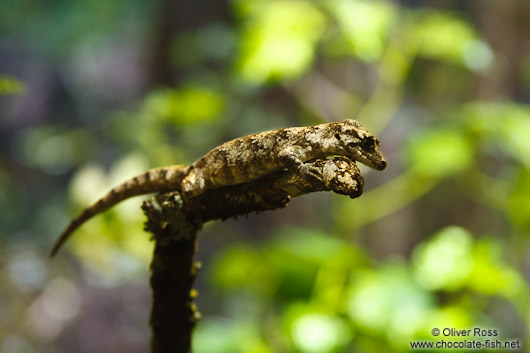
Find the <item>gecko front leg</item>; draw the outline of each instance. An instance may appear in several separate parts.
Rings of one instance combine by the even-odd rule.
[[[312,163],[305,163],[299,158],[304,155],[303,150],[300,148],[289,146],[280,151],[278,154],[279,159],[281,160],[287,169],[309,180],[314,179],[321,180],[322,176],[322,170]]]
[[[350,196],[350,198],[354,198],[358,197],[362,194],[364,185],[364,180],[355,162],[346,157],[341,156],[337,156],[332,159],[326,160],[321,168],[322,174],[322,179],[327,188],[336,193]]]

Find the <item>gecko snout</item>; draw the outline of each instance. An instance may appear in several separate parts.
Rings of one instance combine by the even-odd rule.
[[[383,159],[381,160],[376,163],[376,167],[377,167],[376,169],[380,171],[384,170],[387,166],[387,163],[385,159]]]

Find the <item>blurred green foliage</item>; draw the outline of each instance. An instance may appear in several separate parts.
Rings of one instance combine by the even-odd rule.
[[[220,114],[223,105],[223,101],[218,93],[204,88],[190,86],[180,90],[162,90],[154,92],[146,99],[146,107],[154,114],[158,115],[162,120],[170,122],[178,126],[189,124],[195,124],[201,121],[215,118]]]
[[[268,80],[280,80],[293,78],[298,76],[308,69],[313,59],[315,46],[323,32],[325,23],[325,19],[321,12],[308,1],[253,1],[243,0],[237,2],[237,9],[240,15],[246,19],[241,36],[241,48],[238,69],[244,79],[254,83],[261,83]]]
[[[323,3],[332,14],[333,18],[332,21],[336,21],[340,24],[332,39],[327,45],[329,49],[328,53],[333,54],[354,55],[363,61],[374,62],[382,57],[384,50],[384,44],[388,39],[392,24],[395,19],[396,13],[395,9],[388,3],[384,2],[374,2],[352,1],[337,0]]]
[[[381,174],[362,168],[366,183],[365,193],[355,201],[338,195],[311,195],[292,201],[286,210],[252,216],[247,220],[205,225],[200,254],[206,270],[199,276],[199,306],[204,315],[195,332],[194,349],[197,353],[340,352],[411,352],[410,340],[439,340],[431,335],[431,328],[498,328],[502,339],[519,338],[526,348],[530,334],[530,295],[527,277],[530,249],[530,131],[529,81],[530,56],[517,17],[530,7],[522,2],[452,2],[442,6],[411,1],[361,0],[234,0],[226,3],[226,12],[202,11],[200,15],[163,8],[168,3],[63,1],[48,3],[0,0],[0,161],[0,314],[0,351],[21,352],[52,351],[147,351],[149,336],[147,321],[150,299],[146,284],[152,244],[144,233],[138,199],[130,200],[85,224],[52,264],[45,259],[51,243],[70,217],[65,208],[69,199],[75,214],[114,185],[149,168],[169,164],[187,164],[227,139],[268,129],[355,117],[379,137],[390,166]]]
[[[10,95],[23,94],[25,90],[25,86],[23,82],[13,77],[12,77],[5,75],[1,75],[0,73],[0,95]]]

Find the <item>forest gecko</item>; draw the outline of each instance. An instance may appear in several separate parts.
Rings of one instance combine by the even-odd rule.
[[[200,195],[211,189],[250,182],[269,174],[282,170],[289,170],[309,178],[318,174],[311,163],[303,163],[311,160],[333,156],[343,156],[362,163],[376,170],[383,170],[386,166],[386,161],[379,150],[380,142],[358,122],[352,119],[304,127],[296,127],[267,131],[234,139],[218,146],[189,166],[176,165],[152,169],[121,184],[111,190],[94,204],[87,208],[72,221],[57,240],[49,256],[54,256],[73,231],[94,216],[131,197],[146,194],[179,191],[185,199]]]

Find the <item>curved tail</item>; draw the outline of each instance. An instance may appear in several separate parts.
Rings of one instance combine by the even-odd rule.
[[[95,203],[86,209],[74,219],[71,222],[58,239],[51,250],[50,257],[54,257],[58,251],[74,231],[92,217],[110,208],[120,202],[131,197],[152,193],[173,191],[180,190],[181,181],[187,174],[189,170],[189,166],[169,166],[150,170],[123,183],[114,188]]]

